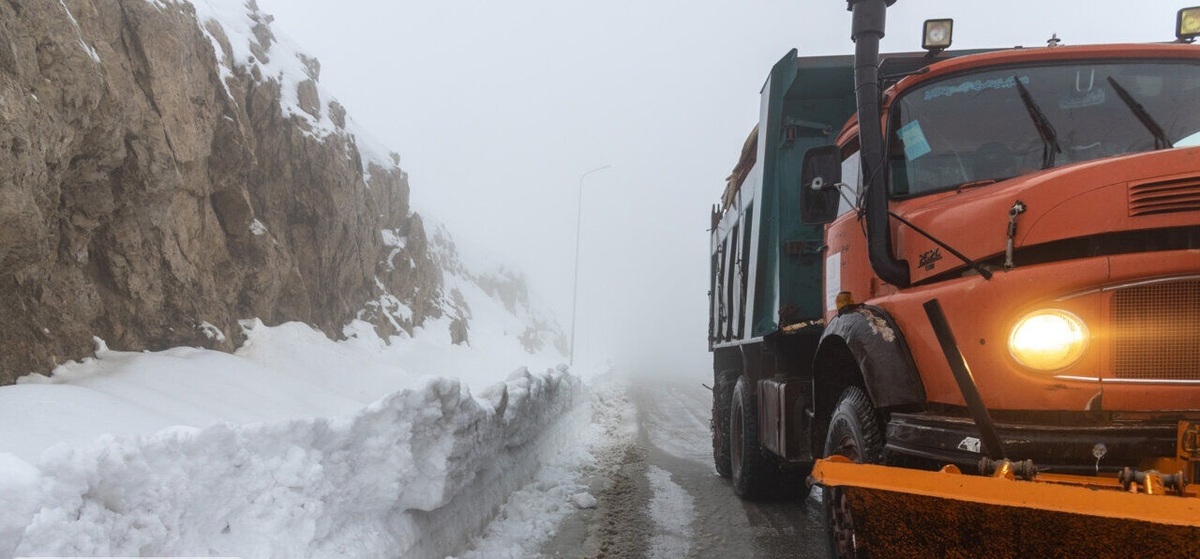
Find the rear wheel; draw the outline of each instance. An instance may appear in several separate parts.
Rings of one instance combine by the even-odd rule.
[[[756,392],[752,383],[744,375],[737,379],[731,400],[730,426],[731,476],[735,493],[739,496],[751,500],[763,498],[774,484],[774,465],[763,453],[760,445],[758,429],[758,416]]]
[[[719,371],[715,376],[713,390],[713,407],[711,423],[714,465],[718,474],[725,478],[731,478],[732,472],[731,451],[729,431],[731,422],[730,415],[734,387],[740,372],[736,370]]]
[[[852,385],[843,392],[830,420],[825,446],[825,456],[839,454],[859,463],[881,463],[883,456],[883,438],[878,419],[867,395],[861,388]],[[856,545],[853,515],[843,491],[839,488],[825,487],[824,492],[824,504],[829,530],[830,556],[846,559],[864,557]]]

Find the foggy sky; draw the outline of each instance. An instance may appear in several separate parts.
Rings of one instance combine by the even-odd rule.
[[[258,0],[259,7],[277,17],[273,28],[322,61],[321,84],[347,107],[350,115],[402,158],[401,166],[410,173],[413,208],[446,224],[467,252],[485,252],[526,272],[537,297],[556,313],[564,332],[569,332],[578,186],[582,173],[608,164],[612,167],[587,176],[583,198],[576,365],[589,365],[609,359],[640,375],[683,375],[701,382],[712,377],[706,349],[709,207],[716,202],[748,132],[757,123],[758,94],[769,68],[792,47],[804,55],[851,54],[850,17],[842,0],[506,0]],[[954,17],[954,48],[1041,46],[1055,32],[1066,44],[1172,41],[1175,12],[1187,4],[1163,1],[962,1],[900,0],[890,10],[882,51],[918,51],[923,19]]]

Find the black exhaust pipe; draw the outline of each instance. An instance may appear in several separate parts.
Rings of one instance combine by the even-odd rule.
[[[892,253],[885,182],[885,164],[880,104],[881,92],[878,74],[879,42],[884,35],[886,10],[896,0],[846,0],[853,15],[852,40],[856,43],[855,62],[855,81],[862,171],[867,187],[866,214],[869,259],[875,273],[886,282],[899,287],[907,287],[911,284],[907,261],[896,259]]]

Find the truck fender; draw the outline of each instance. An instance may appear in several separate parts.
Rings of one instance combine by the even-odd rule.
[[[924,387],[901,331],[885,310],[874,306],[861,305],[841,312],[826,325],[814,357],[815,411],[818,417],[829,417],[842,390],[858,380],[845,375],[854,375],[855,371],[848,371],[846,359],[852,359],[861,374],[861,380],[876,408],[885,408],[924,403],[926,399]]]

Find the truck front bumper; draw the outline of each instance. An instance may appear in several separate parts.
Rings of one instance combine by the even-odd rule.
[[[1058,473],[1093,474],[1103,472],[1116,472],[1126,467],[1143,468],[1155,458],[1175,458],[1177,448],[1177,421],[1144,422],[1140,421],[1067,426],[996,422],[995,427],[1010,460],[1032,460],[1040,470]],[[969,418],[928,413],[893,413],[887,427],[886,449],[891,454],[900,454],[934,461],[940,464],[954,464],[966,471],[974,472],[984,451],[981,447],[979,431]]]

